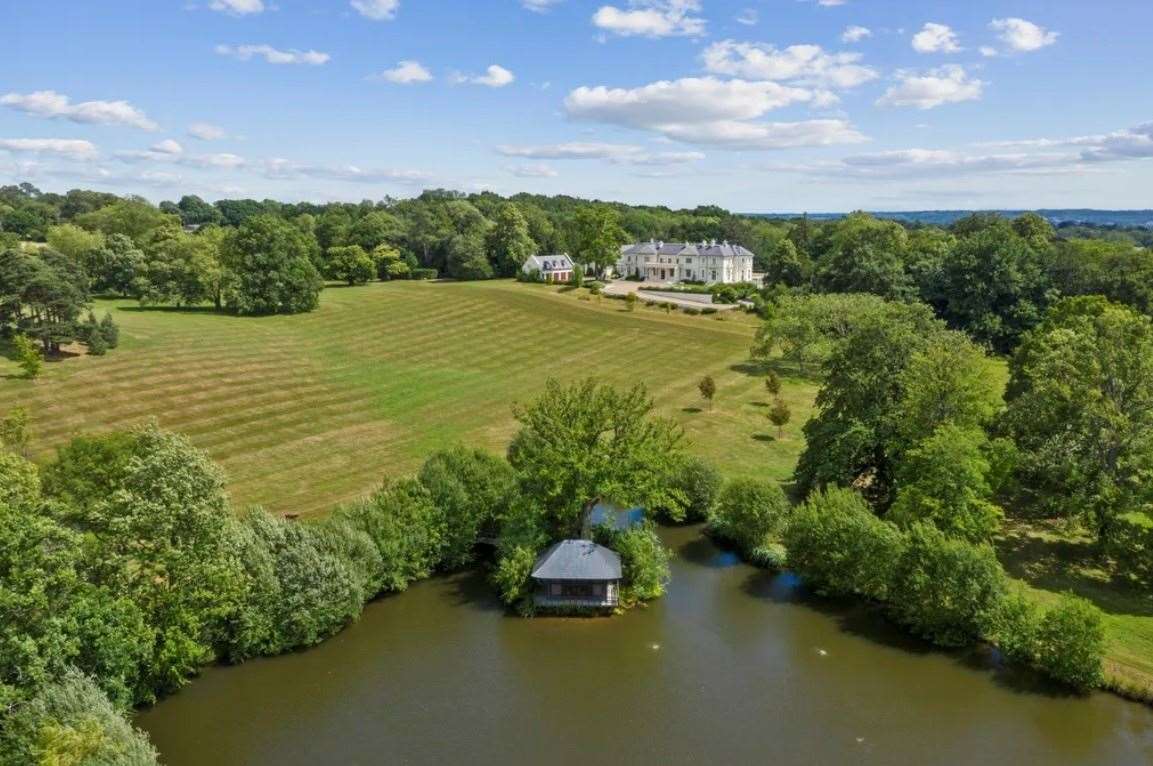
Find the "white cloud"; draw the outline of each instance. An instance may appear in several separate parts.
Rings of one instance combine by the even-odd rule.
[[[859,64],[862,55],[854,52],[828,53],[817,45],[795,45],[782,49],[763,43],[746,43],[729,40],[712,43],[702,55],[706,70],[710,72],[756,80],[791,81],[799,84],[838,88],[852,88],[876,78],[877,74],[874,69]]]
[[[817,0],[817,4],[824,7],[834,7],[841,6],[846,4],[847,0]]]
[[[1031,52],[1055,43],[1060,33],[1049,31],[1038,25],[1020,18],[993,19],[989,26],[996,33],[1004,45],[1012,52]]]
[[[363,168],[353,165],[337,166],[297,163],[284,159],[272,159],[264,163],[263,175],[268,178],[282,180],[309,178],[366,183],[392,183],[417,186],[428,183],[431,176],[425,172],[410,170],[378,169]]]
[[[181,144],[172,139],[167,139],[153,145],[151,149],[156,152],[171,155],[179,155],[183,154],[184,150]]]
[[[956,34],[949,26],[937,23],[927,22],[922,29],[912,37],[912,48],[919,53],[955,53],[963,50]]]
[[[151,131],[158,128],[157,124],[146,116],[143,112],[124,100],[110,101],[95,100],[73,104],[67,96],[51,90],[46,90],[25,94],[9,93],[0,98],[0,104],[37,116],[53,119],[65,119],[77,123],[115,125],[124,125]]]
[[[924,110],[933,108],[948,103],[955,103],[979,99],[983,92],[984,83],[980,80],[970,78],[962,66],[950,65],[920,73],[904,70],[896,72],[897,85],[891,86],[877,102],[879,106],[913,107]]]
[[[259,14],[266,9],[262,0],[213,0],[209,6],[211,10],[237,15]]]
[[[219,140],[225,138],[227,135],[224,129],[209,123],[200,122],[189,125],[187,132],[190,135],[200,140],[207,141]]]
[[[559,175],[557,171],[548,165],[542,163],[540,164],[532,164],[512,166],[507,169],[512,175],[523,178],[553,178]]]
[[[533,12],[542,13],[546,12],[562,0],[521,0],[522,7]]]
[[[453,76],[453,82],[460,84],[471,84],[497,88],[504,87],[516,81],[513,73],[501,66],[494,64],[488,67],[484,75],[467,75],[457,74]]]
[[[872,31],[867,27],[856,25],[852,25],[845,28],[841,36],[841,41],[847,43],[855,43],[872,36]]]
[[[351,0],[350,5],[363,17],[376,21],[385,21],[392,20],[395,16],[400,4],[399,0]]]
[[[431,72],[416,60],[402,60],[393,68],[380,73],[379,78],[392,83],[405,85],[429,82],[434,79]]]
[[[234,169],[245,166],[247,163],[245,159],[237,155],[229,153],[216,153],[214,154],[201,155],[186,157],[181,160],[183,163],[197,167],[225,169]]]
[[[0,151],[6,151],[14,153],[24,153],[54,155],[78,160],[93,159],[99,154],[96,148],[91,142],[86,140],[66,139],[39,139],[17,138],[15,139],[0,139]]]
[[[759,23],[759,13],[754,9],[749,8],[742,11],[735,19],[740,24],[748,26],[753,26]]]
[[[215,51],[218,55],[233,57],[244,62],[255,57],[261,57],[269,64],[279,64],[322,65],[328,62],[331,58],[329,54],[313,50],[303,51],[293,49],[287,50],[280,50],[265,44],[260,45],[241,45],[237,46],[223,45],[216,46]]]
[[[841,120],[819,120],[791,123],[762,123],[753,121],[771,110],[792,104],[810,102],[815,98],[814,92],[769,81],[724,80],[708,77],[656,82],[636,89],[612,89],[602,86],[577,88],[566,97],[565,106],[569,115],[575,119],[600,122],[654,132],[666,138],[683,142],[714,145],[736,149],[768,149],[858,142],[866,139],[848,123]]]
[[[598,159],[620,164],[642,165],[651,166],[682,164],[698,161],[705,158],[704,153],[693,151],[669,152],[652,152],[640,146],[627,144],[569,142],[559,144],[526,146],[518,145],[501,145],[496,148],[499,153],[505,156],[530,159],[569,160],[587,160]]]
[[[998,52],[997,49],[991,46],[982,46],[978,49],[981,56],[988,58],[998,56]]]
[[[1153,123],[1146,123],[1135,127],[1104,134],[1089,135],[1058,139],[1044,138],[984,143],[983,146],[1001,148],[1034,148],[1073,147],[1081,149],[1079,157],[1086,162],[1096,162],[1153,158]]]
[[[626,10],[611,5],[601,6],[591,18],[596,27],[620,36],[640,36],[654,38],[681,36],[691,37],[702,36],[705,32],[706,22],[702,17],[691,15],[701,10],[700,0],[630,0],[630,8]]]

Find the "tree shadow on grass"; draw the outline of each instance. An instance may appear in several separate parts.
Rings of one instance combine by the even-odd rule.
[[[1062,532],[1057,524],[1039,523],[1032,526],[1021,523],[1005,524],[1002,535],[996,542],[998,555],[1007,572],[1013,577],[1024,581],[1035,587],[1056,593],[1070,591],[1091,601],[1107,613],[1147,617],[1153,615],[1153,602],[1139,585],[1117,577],[1102,559],[1095,544],[1088,536]]]
[[[694,406],[690,406],[682,408],[681,412],[688,414],[697,414],[703,412],[702,408]]]
[[[760,433],[752,435],[753,440],[763,443],[775,443],[779,441],[775,435]]]
[[[123,306],[117,307],[118,311],[134,313],[162,313],[185,314],[217,314],[223,316],[234,316],[222,310],[219,310],[212,306],[187,306],[183,307],[169,306],[147,306],[137,305],[135,306]]]

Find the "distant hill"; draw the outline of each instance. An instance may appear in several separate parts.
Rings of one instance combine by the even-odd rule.
[[[1078,224],[1100,226],[1153,228],[1153,210],[1038,209],[1033,211],[1043,216],[1055,225],[1071,225]],[[897,212],[869,211],[872,215],[881,218],[936,225],[947,225],[974,212],[992,212],[1014,218],[1027,210],[998,210],[984,211],[962,210],[930,210]],[[801,213],[748,213],[752,217],[775,218],[790,218],[799,217]],[[844,217],[845,213],[808,213],[809,218],[816,220],[831,220]]]

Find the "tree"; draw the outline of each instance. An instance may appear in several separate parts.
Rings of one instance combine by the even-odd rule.
[[[791,418],[791,411],[787,404],[781,399],[777,398],[774,402],[772,407],[768,415],[770,421],[778,430],[778,440],[783,438],[783,427],[788,424]]]
[[[189,226],[217,225],[224,222],[224,217],[216,207],[195,195],[184,195],[176,205],[182,224]]]
[[[77,263],[84,264],[86,255],[91,251],[97,250],[103,246],[105,241],[104,235],[99,232],[91,232],[73,224],[63,224],[49,228],[46,240],[50,248],[68,257]]]
[[[100,322],[99,329],[108,348],[115,349],[119,344],[119,328],[113,319],[111,313],[106,311]]]
[[[93,331],[88,335],[87,344],[88,354],[92,356],[102,356],[106,354],[108,349],[108,345],[102,333],[101,333],[98,325],[93,325]]]
[[[479,235],[460,234],[453,237],[448,244],[447,255],[447,267],[448,275],[456,279],[469,280],[490,279],[493,275],[493,270],[487,259],[483,238]]]
[[[80,266],[64,256],[51,250],[45,249],[33,254],[12,250],[0,252],[0,331],[26,335],[38,341],[45,353],[59,352],[61,346],[73,342],[76,338],[78,319],[89,303],[87,278]]]
[[[777,243],[774,253],[769,261],[765,279],[766,285],[774,285],[781,284],[791,287],[799,287],[807,282],[811,274],[813,266],[806,256],[802,254],[792,240],[786,238]]]
[[[696,456],[686,455],[672,466],[667,481],[670,489],[678,496],[675,502],[662,510],[670,520],[678,522],[686,521],[693,522],[705,520],[714,506],[723,484],[723,478],[720,472],[710,463]]]
[[[764,383],[766,390],[772,398],[778,397],[781,391],[781,381],[779,376],[775,371],[770,369],[767,373]]]
[[[318,304],[323,282],[309,256],[311,245],[307,237],[289,223],[270,215],[258,215],[247,220],[225,239],[220,258],[233,275],[233,284],[224,298],[229,308],[241,314],[299,313],[314,310]]]
[[[91,288],[98,292],[110,292],[125,296],[133,293],[135,281],[144,267],[146,256],[129,237],[122,234],[114,234],[104,239],[101,247],[85,251],[80,260],[91,281]]]
[[[717,390],[716,383],[712,377],[705,375],[698,383],[698,389],[702,398],[708,402],[710,410],[712,409],[712,402]]]
[[[509,448],[509,461],[518,472],[522,492],[538,504],[545,518],[545,526],[557,535],[574,536],[580,533],[586,512],[600,498],[626,505],[658,508],[676,501],[664,480],[674,462],[680,459],[681,430],[668,420],[651,417],[652,403],[641,385],[624,392],[590,379],[568,387],[549,379],[541,396],[532,405],[515,407],[514,414],[522,426]]]
[[[38,377],[42,369],[43,361],[40,350],[34,342],[24,334],[15,336],[13,342],[17,362],[27,379],[34,379]]]
[[[177,216],[164,213],[142,198],[125,199],[113,204],[76,217],[75,223],[88,230],[101,232],[106,235],[123,234],[139,245],[143,245],[153,231],[166,227],[180,229],[180,220]]]
[[[893,221],[879,220],[866,213],[854,213],[833,224],[830,234],[829,248],[817,262],[816,285],[825,292],[846,293],[869,293],[891,299],[903,299],[911,297],[915,293],[912,280],[905,267],[909,239],[903,226]]]
[[[981,429],[945,424],[903,456],[897,471],[897,498],[886,518],[901,527],[908,528],[919,522],[930,523],[949,536],[975,543],[989,542],[999,528],[1003,513],[991,500],[993,489],[989,480],[992,468],[985,454],[989,441]]]
[[[816,398],[817,414],[804,425],[806,445],[795,471],[801,493],[829,485],[860,486],[878,507],[887,508],[892,499],[893,477],[896,456],[892,450],[899,424],[893,417],[895,405],[904,399],[902,375],[912,357],[927,346],[942,329],[928,307],[921,304],[883,303],[861,316],[841,342],[837,343],[823,366],[824,382]]]
[[[771,546],[777,544],[787,522],[790,510],[788,501],[779,485],[769,482],[750,479],[736,479],[725,484],[716,503],[708,518],[709,533],[732,543],[747,557],[754,560],[763,560]]]
[[[1098,608],[1084,599],[1068,594],[1044,614],[1037,631],[1036,666],[1051,676],[1079,690],[1086,691],[1100,685],[1103,679],[1102,659],[1105,651],[1105,631],[1102,613]]]
[[[537,246],[530,235],[528,223],[517,205],[509,203],[502,206],[495,219],[493,228],[489,231],[487,246],[490,260],[494,264],[496,272],[499,276],[511,276],[516,274],[530,256],[536,253]]]
[[[619,216],[613,209],[605,206],[589,205],[579,208],[570,224],[569,239],[572,246],[572,254],[575,262],[591,266],[598,274],[605,269],[614,267],[620,258],[620,245],[626,241],[627,236],[621,228]]]
[[[452,569],[463,566],[472,561],[474,548],[479,536],[496,537],[516,490],[516,476],[507,461],[478,450],[459,447],[435,453],[426,460],[418,475],[419,481],[428,491],[433,503],[444,516],[444,536],[439,557],[445,567]]]
[[[1007,407],[999,425],[1016,444],[1018,455],[1016,482],[1020,488],[1015,504],[1044,515],[1084,520],[1103,539],[1114,519],[1153,501],[1153,485],[1147,479],[1153,472],[1153,321],[1133,311],[1096,296],[1066,299],[1052,306],[1041,325],[1025,337],[1010,364],[1010,381],[1006,393]]]
[[[1007,227],[996,226],[962,238],[948,251],[941,268],[938,293],[931,301],[951,327],[963,330],[979,342],[988,344],[1001,353],[1011,351],[1022,333],[1039,323],[1049,299],[1049,281],[1043,258],[1024,240]]]
[[[754,359],[767,362],[778,352],[785,359],[796,363],[803,374],[814,365],[822,364],[837,345],[844,341],[866,318],[887,312],[885,301],[876,296],[861,294],[817,294],[800,296],[785,296],[767,308],[767,319],[758,331],[751,353]]]
[[[635,311],[636,306],[638,302],[638,298],[636,292],[630,292],[626,294],[625,299],[626,306],[628,311],[631,312]]]
[[[344,281],[349,285],[365,284],[376,275],[376,269],[373,260],[365,250],[359,245],[352,245],[330,248],[328,252],[328,276],[333,279]]]
[[[962,646],[980,638],[1005,591],[1005,576],[991,546],[975,545],[949,537],[932,525],[917,523],[909,530],[903,553],[897,563],[889,596],[889,608],[896,618],[920,636],[942,646]]]
[[[347,232],[346,244],[358,246],[367,252],[371,252],[378,247],[385,245],[394,246],[404,240],[404,223],[393,214],[382,210],[376,210],[365,215],[351,225]]]
[[[225,277],[220,251],[224,236],[222,229],[208,228],[191,235],[179,230],[165,230],[154,237],[147,248],[147,253],[136,269],[137,275],[132,284],[134,291],[144,305],[170,303],[180,306],[200,304],[211,300],[219,309],[222,301],[222,293]]]

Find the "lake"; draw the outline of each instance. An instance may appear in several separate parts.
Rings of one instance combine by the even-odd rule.
[[[862,605],[823,600],[806,594],[792,575],[757,571],[713,546],[695,527],[661,531],[676,554],[668,596],[619,617],[588,619],[523,619],[507,616],[477,572],[435,578],[368,605],[360,621],[312,651],[209,670],[187,688],[137,717],[169,765],[286,766],[298,764],[572,764],[603,763],[658,764],[768,763],[775,764],[1153,764],[1153,710],[1106,694],[1071,696],[1025,672],[1000,668],[989,649],[949,654],[910,638]]]

